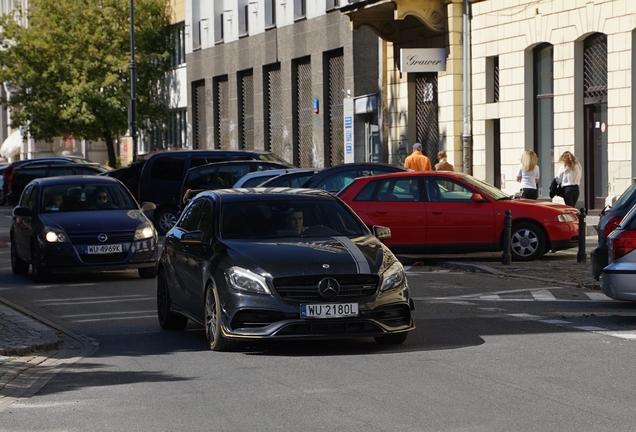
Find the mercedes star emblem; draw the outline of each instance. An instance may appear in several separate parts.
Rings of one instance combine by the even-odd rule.
[[[339,294],[340,290],[340,286],[337,280],[333,278],[328,277],[322,279],[318,284],[318,290],[321,296],[326,299],[331,299],[335,297]]]

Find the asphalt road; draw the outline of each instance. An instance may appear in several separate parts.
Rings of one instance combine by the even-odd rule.
[[[573,285],[546,283],[539,279],[511,278],[424,266],[409,268],[409,280],[416,306],[417,328],[401,347],[383,348],[368,340],[251,344],[231,353],[215,353],[206,349],[203,329],[192,325],[184,332],[164,332],[158,326],[155,309],[155,280],[140,280],[134,272],[124,272],[59,276],[49,285],[35,285],[30,277],[11,274],[8,247],[0,247],[0,296],[69,331],[93,341],[97,349],[62,368],[49,370],[53,378],[33,396],[20,399],[0,414],[0,431],[170,430],[259,431],[311,430],[376,431],[437,431],[464,430],[475,431],[632,430],[636,419],[632,404],[634,387],[629,375],[636,351],[636,304],[609,301],[598,291]],[[8,230],[7,210],[0,210],[0,230]]]

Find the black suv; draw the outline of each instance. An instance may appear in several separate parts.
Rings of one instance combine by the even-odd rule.
[[[9,182],[7,200],[8,204],[13,206],[17,205],[22,192],[28,183],[35,179],[49,177],[72,175],[98,175],[106,170],[98,165],[95,166],[83,163],[46,163],[44,164],[38,164],[18,166],[13,169]]]
[[[138,193],[139,201],[152,202],[157,206],[154,215],[154,223],[158,231],[162,235],[169,231],[176,222],[180,206],[181,188],[186,174],[190,168],[216,162],[236,160],[259,160],[275,162],[287,167],[291,165],[275,154],[267,151],[233,150],[177,150],[154,154],[149,158],[142,169]]]

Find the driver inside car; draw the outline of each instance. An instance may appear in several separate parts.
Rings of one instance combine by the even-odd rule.
[[[292,212],[286,217],[286,221],[287,229],[294,232],[297,235],[299,235],[308,228],[303,226],[303,212],[299,210],[292,210]]]

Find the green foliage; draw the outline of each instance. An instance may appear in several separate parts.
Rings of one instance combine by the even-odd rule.
[[[116,165],[114,146],[115,139],[126,132],[128,124],[128,102],[130,95],[130,0],[30,0],[28,11],[18,10],[11,14],[0,17],[0,80],[8,84],[13,91],[5,104],[12,109],[12,127],[28,126],[29,132],[35,139],[50,140],[71,135],[78,139],[97,140],[102,139],[107,143],[111,167]],[[165,96],[162,92],[162,82],[168,67],[170,49],[168,0],[135,0],[135,63],[137,75],[137,123],[141,124],[145,120],[161,120],[165,115]]]

